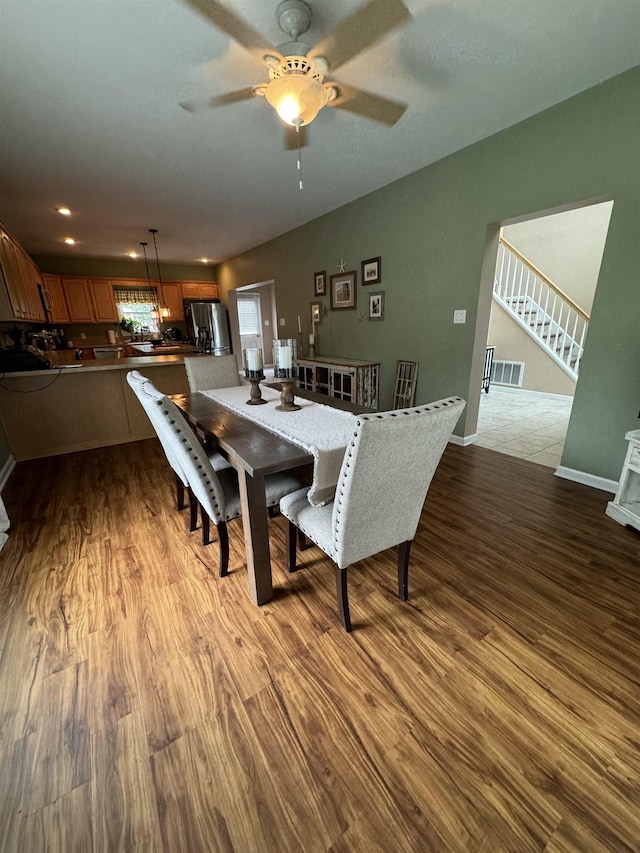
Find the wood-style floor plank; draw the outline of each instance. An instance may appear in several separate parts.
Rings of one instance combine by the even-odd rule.
[[[200,530],[188,532],[188,512],[176,512],[173,477],[156,440],[18,464],[3,494],[12,526],[0,560],[0,849],[4,853],[132,850],[201,853],[353,853],[379,851],[606,853],[640,850],[640,535],[604,516],[608,494],[555,478],[552,470],[481,448],[448,447],[430,489],[411,554],[408,603],[398,600],[394,549],[350,567],[349,586],[354,631],[347,636],[338,622],[333,566],[316,546],[299,553],[297,573],[286,571],[286,523],[279,517],[269,520],[275,595],[260,609],[249,600],[241,522],[230,522],[230,575],[219,579],[217,542],[203,547]]]

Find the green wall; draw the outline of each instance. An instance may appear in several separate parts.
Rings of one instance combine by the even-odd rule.
[[[491,226],[596,200],[615,200],[589,331],[562,463],[565,467],[617,481],[626,448],[625,431],[640,428],[640,318],[638,276],[640,265],[640,174],[638,152],[640,133],[640,68],[636,68],[221,265],[216,272],[224,302],[229,289],[274,278],[279,316],[287,319],[279,334],[296,336],[298,313],[303,317],[307,334],[315,271],[337,272],[341,259],[360,276],[361,260],[382,256],[382,283],[358,289],[358,311],[329,311],[318,330],[321,354],[381,360],[381,408],[390,407],[396,360],[413,359],[420,363],[417,404],[455,393],[470,401],[466,433],[473,432],[479,392],[479,359],[472,354],[486,343],[490,298],[490,274],[481,282],[482,266]],[[385,290],[386,320],[374,323],[366,319],[366,291]],[[467,309],[467,324],[453,325],[453,310]]]

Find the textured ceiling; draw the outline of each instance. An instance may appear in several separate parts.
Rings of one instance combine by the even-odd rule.
[[[309,128],[309,143],[303,150],[304,190],[299,191],[295,152],[283,147],[283,126],[265,99],[257,98],[194,114],[180,108],[180,101],[201,100],[268,80],[266,70],[245,50],[180,0],[0,0],[0,219],[32,254],[120,258],[148,238],[147,228],[156,227],[162,260],[189,263],[204,255],[218,261],[232,257],[640,63],[640,2],[636,0],[404,0],[412,13],[410,21],[343,66],[331,78],[410,105],[396,126],[386,127],[343,110],[324,108]],[[264,36],[265,48],[286,41],[274,15],[277,4],[261,0],[225,0],[228,6]],[[352,0],[311,0],[314,21],[305,37],[312,45],[363,4]],[[74,217],[64,220],[53,211],[63,204],[73,209]],[[68,234],[80,241],[72,248],[60,242]]]

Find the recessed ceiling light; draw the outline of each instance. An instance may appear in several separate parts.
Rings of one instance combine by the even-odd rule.
[[[73,245],[76,244],[76,240],[70,237],[66,237],[68,238],[64,238],[64,242],[69,245]]]
[[[61,207],[56,209],[58,213],[65,216],[69,216],[71,213],[70,209],[66,207]]]
[[[133,259],[137,258],[138,257],[138,253],[134,251],[131,251],[126,254]]]
[[[205,263],[205,264],[210,262],[210,259],[206,257],[202,257],[198,259],[201,263]]]

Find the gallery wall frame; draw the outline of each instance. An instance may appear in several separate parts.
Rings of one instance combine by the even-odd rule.
[[[376,284],[381,282],[381,256],[372,258],[361,262],[361,281],[362,285]]]
[[[322,324],[322,314],[323,314],[321,302],[311,302],[311,324],[316,326]]]
[[[368,292],[368,320],[384,320],[384,311],[385,295],[384,291],[379,291],[375,292]]]
[[[330,286],[331,310],[356,309],[356,295],[357,273],[354,269],[353,271],[343,272],[330,276]]]
[[[326,271],[320,271],[315,273],[314,274],[314,296],[322,296],[326,295]]]

